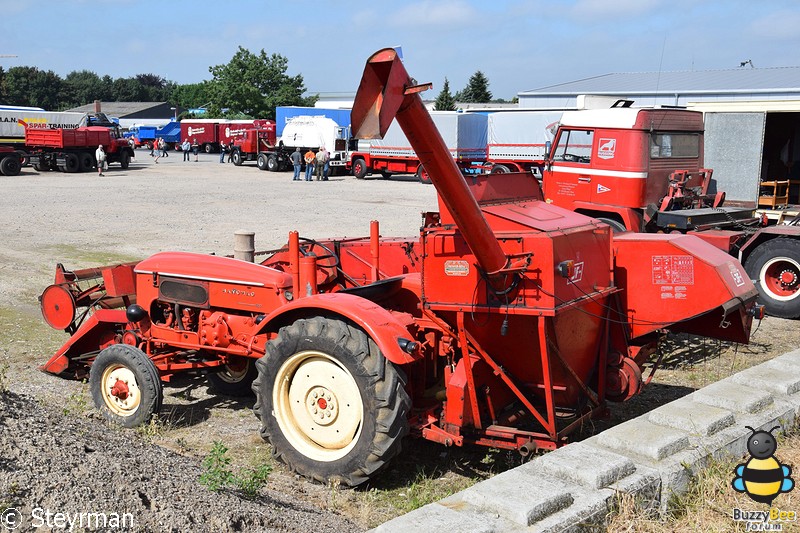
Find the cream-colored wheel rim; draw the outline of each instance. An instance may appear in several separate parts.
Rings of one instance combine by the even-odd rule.
[[[101,383],[103,400],[110,411],[119,416],[126,417],[135,413],[141,402],[141,390],[134,374],[130,369],[120,364],[115,364],[108,367],[103,371]]]
[[[318,461],[334,461],[347,455],[357,443],[363,424],[363,405],[359,388],[350,372],[333,357],[318,351],[304,351],[293,355],[278,369],[273,390],[273,413],[282,432],[291,445],[305,456]]]

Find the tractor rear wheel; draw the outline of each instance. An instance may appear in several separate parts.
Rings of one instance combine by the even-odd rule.
[[[258,169],[262,171],[266,171],[267,169],[267,159],[266,155],[262,153],[257,156],[257,165]]]
[[[21,170],[21,164],[19,159],[16,153],[5,157],[0,161],[0,173],[5,176],[15,176],[19,174]]]
[[[243,162],[243,158],[241,152],[237,150],[231,154],[231,159],[234,165],[237,166],[241,166]]]
[[[120,155],[120,164],[122,169],[126,169],[129,167],[130,163],[130,154],[126,151]]]
[[[223,366],[221,371],[208,374],[209,383],[215,391],[223,395],[230,396],[248,396],[253,394],[252,384],[257,374],[255,360],[247,357],[233,357],[227,365]]]
[[[757,246],[746,260],[744,266],[748,274],[755,284],[759,292],[759,300],[765,307],[766,312],[771,315],[782,318],[795,318],[800,317],[800,240],[788,238],[775,238]]]
[[[270,172],[277,172],[279,169],[279,164],[277,158],[273,155],[267,156],[266,167]]]
[[[274,456],[300,474],[324,483],[337,480],[351,487],[366,482],[400,452],[402,439],[408,432],[408,414],[411,402],[404,388],[405,376],[389,362],[363,330],[336,319],[316,317],[309,319],[301,319],[281,329],[278,336],[268,344],[267,354],[257,362],[258,376],[252,386],[257,395],[254,410],[261,422],[260,436],[271,443]]]
[[[158,371],[152,361],[138,348],[124,344],[115,344],[101,351],[91,366],[89,380],[92,397],[95,405],[106,419],[129,428],[148,422],[154,413],[160,409],[163,399],[163,390]]]
[[[358,179],[362,179],[368,174],[368,169],[366,164],[364,160],[359,158],[353,161],[352,166],[352,170],[353,176]]]

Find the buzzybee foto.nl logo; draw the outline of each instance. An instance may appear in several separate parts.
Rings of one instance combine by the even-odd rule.
[[[757,431],[752,427],[744,426],[752,432],[748,439],[747,449],[751,457],[747,461],[736,466],[734,470],[735,477],[730,484],[735,491],[746,494],[753,501],[767,506],[767,510],[749,510],[737,508],[733,509],[733,519],[738,522],[745,522],[745,531],[782,531],[784,523],[791,523],[797,521],[797,513],[772,507],[773,500],[781,493],[788,493],[794,489],[795,483],[791,476],[793,468],[780,462],[775,455],[777,448],[777,442],[772,432],[781,426],[774,427],[768,431]]]

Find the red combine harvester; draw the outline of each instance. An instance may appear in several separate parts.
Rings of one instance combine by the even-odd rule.
[[[400,451],[402,438],[408,433],[450,446],[482,445],[526,452],[562,446],[571,432],[607,409],[607,400],[622,401],[641,392],[643,366],[667,331],[683,331],[736,342],[748,342],[757,293],[738,261],[693,235],[613,234],[608,224],[543,202],[537,181],[529,174],[482,175],[464,179],[419,97],[420,92],[393,49],[383,49],[368,60],[351,117],[360,137],[380,136],[395,117],[408,136],[439,193],[439,212],[425,213],[419,238],[381,238],[377,222],[372,221],[368,238],[315,241],[290,233],[288,244],[258,264],[223,257],[186,253],[160,253],[137,263],[73,271],[57,266],[55,282],[41,296],[42,313],[49,324],[72,335],[42,369],[66,376],[88,376],[94,403],[107,418],[129,427],[146,421],[161,406],[162,383],[181,371],[204,371],[217,389],[228,394],[256,393],[255,412],[275,455],[299,473],[321,481],[338,480],[352,486],[370,479]],[[93,314],[76,314],[79,308],[94,309]]]

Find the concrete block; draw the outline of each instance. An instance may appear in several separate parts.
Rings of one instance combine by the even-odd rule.
[[[747,455],[747,440],[751,432],[744,426],[750,426],[757,430],[762,429],[767,431],[775,426],[780,426],[785,431],[793,426],[797,418],[797,413],[793,404],[785,400],[776,400],[771,408],[755,414],[739,414],[734,425],[714,435],[703,442],[703,446],[710,450],[714,459],[741,458]]]
[[[735,420],[734,414],[727,410],[695,402],[685,398],[681,398],[653,410],[647,417],[649,421],[655,424],[683,430],[692,435],[708,436],[734,424]]]
[[[709,450],[688,449],[672,455],[654,466],[660,472],[661,479],[660,510],[664,513],[675,495],[685,494],[693,477],[708,466],[712,458]]]
[[[501,517],[521,525],[526,526],[570,505],[573,500],[570,491],[576,487],[542,476],[536,477],[515,469],[498,475],[460,492],[463,501],[481,509],[496,513]]]
[[[566,480],[591,489],[599,489],[605,487],[634,472],[635,468],[633,461],[629,458],[584,442],[577,442],[544,455],[523,465],[518,468],[534,475],[539,472],[558,478]]]
[[[646,509],[658,509],[660,506],[662,481],[660,472],[656,469],[637,464],[636,471],[632,474],[609,486],[609,488],[617,493],[627,494],[635,496],[639,507]]]
[[[531,529],[537,532],[550,533],[583,532],[604,526],[614,501],[615,493],[609,489],[583,491],[575,497],[572,505],[545,518],[531,525]]]
[[[733,382],[760,390],[771,392],[775,394],[790,395],[800,391],[800,371],[787,372],[787,366],[785,363],[781,365],[769,365],[763,364],[747,369],[736,374],[730,378]],[[795,368],[800,370],[800,367],[793,365],[787,365],[791,368]]]
[[[767,407],[773,403],[773,398],[768,392],[742,385],[732,381],[728,378],[705,387],[689,395],[688,399],[701,403],[742,413],[754,413]]]
[[[490,515],[482,516],[476,513],[465,513],[454,510],[437,503],[432,503],[384,523],[372,530],[377,533],[451,533],[455,531],[465,531],[487,533],[493,533],[499,530],[497,524],[492,522]]]
[[[688,434],[683,431],[653,424],[642,417],[640,417],[608,429],[597,436],[597,444],[622,454],[634,457],[643,457],[652,461],[658,461],[683,449],[689,445]]]

